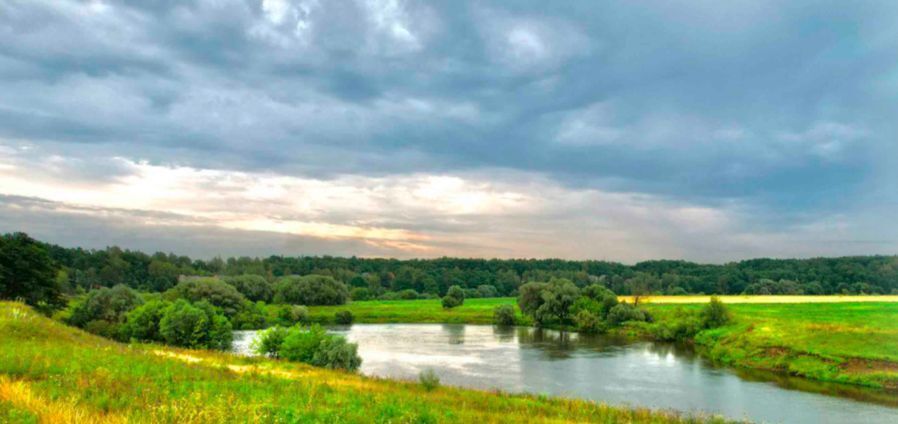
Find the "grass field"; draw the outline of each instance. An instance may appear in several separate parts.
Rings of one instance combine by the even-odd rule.
[[[809,378],[878,387],[898,388],[898,296],[721,296],[721,300],[729,305],[734,317],[733,325],[699,333],[695,341],[704,355],[725,364],[750,368],[780,371]],[[346,309],[352,311],[358,323],[455,323],[488,324],[492,322],[492,311],[498,304],[516,304],[515,298],[467,299],[462,307],[444,311],[438,300],[354,302],[343,306],[310,308],[311,318],[321,322],[332,322],[335,311]],[[698,309],[708,302],[709,296],[653,296],[640,298],[640,302],[659,320],[679,309]],[[638,335],[638,327],[631,333]],[[632,302],[632,298],[620,298]],[[519,316],[522,323],[528,322]]]
[[[180,422],[203,423],[243,422],[285,423],[290,422],[380,422],[384,423],[539,422],[667,423],[721,421],[717,419],[682,417],[672,413],[610,407],[590,402],[533,396],[486,392],[443,387],[428,392],[419,384],[377,379],[261,358],[247,358],[224,353],[169,348],[152,345],[124,345],[95,336],[48,319],[19,304],[0,301],[0,422],[23,423],[67,423]]]

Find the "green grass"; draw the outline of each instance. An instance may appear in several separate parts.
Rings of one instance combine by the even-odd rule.
[[[96,423],[141,422],[193,422],[197,423],[256,422],[274,423],[309,422],[455,423],[460,422],[618,422],[647,423],[718,422],[722,420],[679,416],[674,413],[613,407],[585,401],[441,387],[428,391],[417,383],[383,380],[262,358],[248,358],[217,352],[168,348],[155,345],[125,345],[95,336],[48,319],[17,303],[0,302],[0,422],[73,422]]]
[[[842,303],[740,303],[727,305],[734,315],[734,324],[720,329],[703,331],[696,339],[700,352],[712,359],[728,365],[778,371],[814,379],[878,387],[898,388],[898,302],[846,302]],[[515,298],[467,299],[463,306],[445,311],[438,300],[375,301],[353,302],[347,305],[309,308],[311,318],[317,322],[332,323],[335,311],[352,310],[357,323],[450,323],[491,324],[494,307],[504,304],[516,304]],[[642,305],[661,321],[678,308],[696,310],[704,304],[679,304],[652,303]],[[517,321],[523,325],[530,322],[518,312]]]
[[[504,304],[516,304],[516,298],[499,298],[466,299],[463,305],[452,309],[442,309],[440,299],[384,301],[368,301],[352,302],[346,305],[336,306],[319,306],[309,307],[310,318],[315,322],[328,323],[333,323],[335,312],[342,310],[348,310],[352,312],[357,323],[438,323],[491,324],[493,319],[493,311],[495,307]],[[516,319],[522,323],[529,322],[518,312]]]

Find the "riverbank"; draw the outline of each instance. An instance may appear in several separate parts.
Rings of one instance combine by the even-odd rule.
[[[725,422],[716,418],[690,417],[668,412],[613,407],[585,401],[440,387],[430,391],[415,383],[377,379],[264,358],[248,358],[220,352],[179,349],[153,345],[125,345],[102,338],[48,319],[19,304],[0,301],[0,422],[80,422],[103,423],[138,422],[420,422],[603,422],[672,423]]]
[[[775,371],[817,380],[853,384],[892,390],[898,389],[898,318],[898,302],[891,301],[894,296],[844,296],[829,298],[822,302],[816,302],[818,296],[761,296],[767,303],[759,303],[754,299],[743,296],[727,296],[722,298],[733,314],[733,323],[724,327],[700,332],[694,339],[700,353],[714,361],[731,366]],[[442,309],[439,300],[353,302],[348,305],[310,308],[310,318],[317,322],[332,323],[335,311],[350,310],[358,323],[446,323],[491,324],[493,309],[502,304],[516,304],[515,298],[468,299],[462,306],[449,310]],[[680,309],[687,310],[700,308],[708,299],[704,297],[689,296],[685,297],[654,297],[641,299],[642,304],[660,323]],[[621,331],[635,337],[648,337],[648,325],[627,325]],[[530,322],[517,311],[518,322],[526,326]],[[686,298],[698,303],[682,303]]]

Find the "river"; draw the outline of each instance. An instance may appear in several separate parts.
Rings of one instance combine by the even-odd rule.
[[[605,336],[588,336],[575,333],[519,327],[503,329],[491,326],[444,324],[358,324],[348,327],[333,327],[329,330],[359,344],[359,353],[363,360],[361,372],[367,375],[400,379],[415,380],[422,370],[433,369],[445,385],[590,399],[611,404],[718,414],[735,419],[776,423],[898,423],[898,398],[871,390],[786,377],[771,373],[740,371],[716,367],[696,355],[689,349],[667,344],[628,341]],[[249,346],[256,333],[251,331],[235,332],[234,351],[249,354]]]

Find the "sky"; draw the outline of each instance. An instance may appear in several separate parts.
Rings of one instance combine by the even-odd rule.
[[[564,1],[236,0],[142,1],[0,0],[0,232],[22,231],[60,245],[100,248],[110,245],[199,256],[348,255],[386,257],[552,257],[633,262],[651,259],[680,259],[716,263],[756,257],[803,257],[898,253],[898,1],[647,0],[626,2]]]

